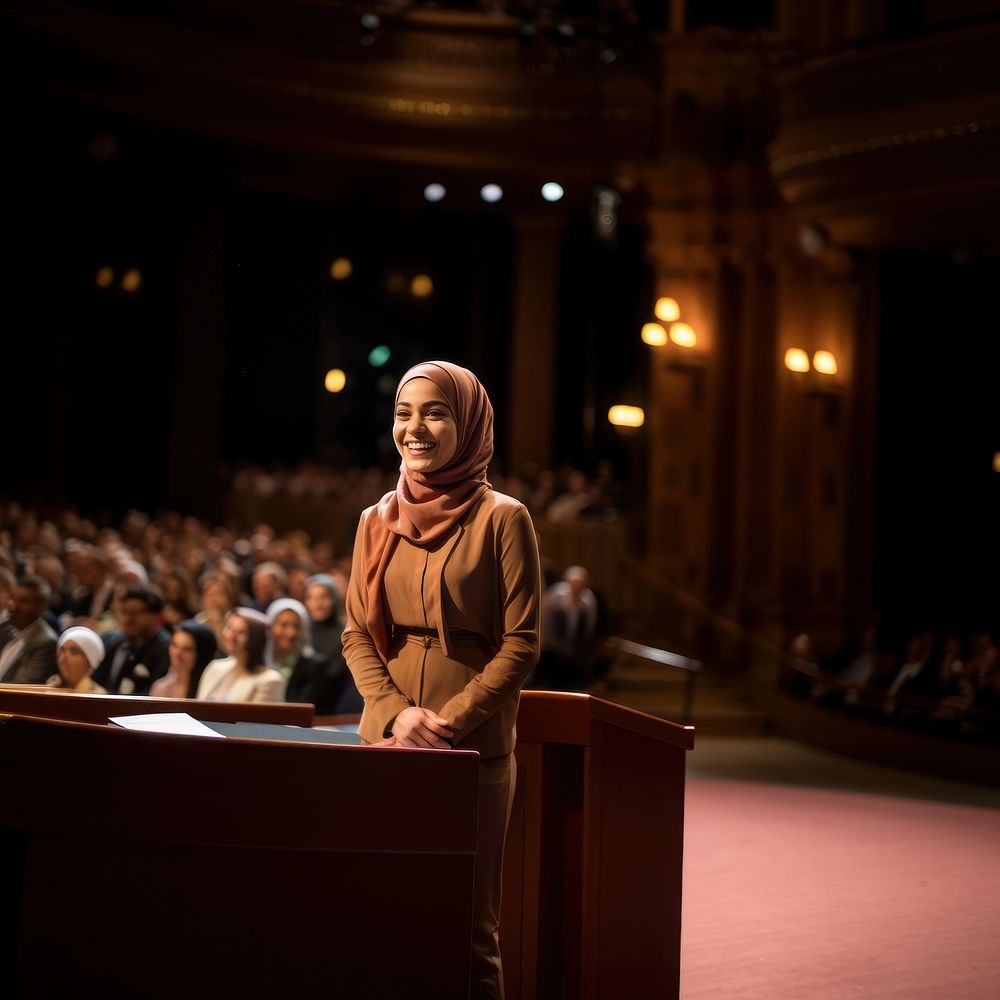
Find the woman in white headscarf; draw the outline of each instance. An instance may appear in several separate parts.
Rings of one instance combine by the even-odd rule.
[[[57,642],[57,665],[59,673],[48,680],[49,686],[68,689],[80,693],[107,694],[106,689],[94,682],[90,676],[93,669],[103,660],[105,653],[104,645],[99,635],[88,627],[76,626],[68,629],[61,634]]]
[[[304,605],[294,598],[280,598],[269,604],[267,612],[270,637],[265,658],[267,664],[280,672],[287,679],[284,701],[313,703],[318,716],[337,714],[338,701],[343,682],[343,675],[338,676],[337,665],[317,653],[313,647],[309,615]]]

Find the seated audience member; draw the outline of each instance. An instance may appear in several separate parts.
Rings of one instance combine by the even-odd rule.
[[[115,584],[107,558],[102,551],[95,546],[88,546],[85,550],[73,557],[71,562],[79,585],[71,594],[69,610],[64,618],[64,625],[77,624],[91,627],[110,617]]]
[[[217,656],[217,643],[214,631],[207,625],[190,619],[177,623],[170,638],[169,651],[169,671],[151,686],[150,695],[154,697],[181,698],[195,698],[206,666]]]
[[[164,569],[158,576],[158,584],[164,596],[164,606],[162,617],[165,624],[172,628],[182,621],[193,618],[199,610],[199,602],[190,576],[182,566],[175,564]]]
[[[899,668],[888,688],[883,705],[886,714],[891,715],[895,710],[898,697],[902,694],[915,693],[918,684],[925,672],[933,647],[933,635],[928,632],[912,638],[907,646],[905,661]]]
[[[587,570],[580,566],[571,566],[564,572],[562,581],[555,584],[546,591],[542,606],[541,653],[537,675],[539,682],[562,688],[580,687],[590,679],[593,667],[593,640],[597,626],[598,608],[596,596],[588,587],[589,577]]]
[[[56,634],[44,619],[51,595],[49,586],[41,577],[28,575],[16,580],[10,606],[10,622],[15,632],[0,652],[0,683],[43,684],[56,672]]]
[[[254,571],[251,578],[251,589],[254,608],[263,613],[276,600],[286,595],[287,591],[287,576],[283,568],[276,562],[268,561],[260,564]]]
[[[861,651],[842,671],[834,676],[817,679],[810,694],[811,699],[823,704],[851,706],[858,703],[860,691],[869,684],[875,673],[875,663],[878,627],[870,624],[863,633]]]
[[[215,634],[217,647],[222,649],[222,635],[226,617],[235,605],[234,588],[231,578],[220,572],[211,572],[203,576],[200,581],[201,611],[194,617],[197,622],[208,625]]]
[[[308,579],[313,575],[314,569],[303,563],[297,563],[290,568],[287,575],[287,596],[291,597],[302,602],[304,599],[305,591]]]
[[[15,637],[16,631],[10,620],[10,608],[15,587],[15,575],[4,566],[0,566],[0,651]]]
[[[265,653],[268,637],[268,619],[261,613],[249,608],[236,608],[228,615],[223,632],[223,647],[228,656],[209,662],[202,676],[197,695],[199,699],[216,701],[271,702],[281,701],[285,685],[285,679],[280,672],[265,665]]]
[[[117,597],[117,614],[121,630],[107,633],[104,638],[106,651],[104,659],[94,673],[94,681],[104,687],[109,693],[147,695],[153,682],[166,674],[169,666],[169,635],[161,626],[159,618],[164,603],[158,590],[149,585],[133,583],[123,585]]]
[[[80,626],[73,626],[61,634],[57,642],[57,658],[58,674],[48,680],[50,686],[67,689],[79,693],[106,694],[106,690],[92,680],[91,672],[101,663],[104,656],[104,646],[100,636],[91,629]]]
[[[310,577],[306,582],[304,604],[309,615],[313,645],[319,654],[328,658],[340,656],[342,647],[341,638],[344,626],[342,618],[342,602],[339,590],[332,576],[325,574],[317,574]]]
[[[813,648],[811,637],[807,632],[796,634],[789,645],[789,658],[782,663],[780,685],[783,689],[801,697],[808,697],[816,680],[821,674],[817,656]]]
[[[273,603],[267,612],[271,635],[267,656],[268,664],[279,670],[287,680],[284,701],[313,703],[319,715],[342,714],[352,711],[360,711],[360,695],[357,707],[341,707],[346,679],[349,675],[342,657],[338,662],[333,662],[317,653],[312,645],[308,612],[301,603],[291,598],[281,598]]]
[[[32,557],[30,565],[32,573],[44,579],[49,585],[52,595],[44,618],[57,634],[62,630],[62,618],[70,609],[70,595],[65,585],[65,571],[59,558],[53,555],[40,554]]]

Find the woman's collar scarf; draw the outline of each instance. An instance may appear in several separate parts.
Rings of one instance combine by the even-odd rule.
[[[430,546],[447,536],[491,487],[485,472],[493,454],[493,410],[485,390],[473,373],[444,360],[418,364],[405,373],[397,386],[396,402],[404,385],[413,378],[427,378],[440,389],[456,420],[458,437],[455,454],[446,466],[428,473],[410,472],[402,461],[396,489],[384,496],[377,506],[374,516],[368,518],[364,554],[368,630],[382,659],[388,661],[389,631],[383,595],[383,582],[386,569],[401,537],[420,547]],[[443,619],[443,601],[435,602],[441,612],[438,624],[439,637],[446,655],[451,655],[447,626]],[[441,597],[443,578],[431,581]]]

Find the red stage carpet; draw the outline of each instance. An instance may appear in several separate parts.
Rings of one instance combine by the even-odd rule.
[[[892,1000],[996,1000],[1000,997],[1000,810],[848,792],[798,788],[696,777],[688,781],[682,961],[682,1000],[839,1000],[862,997]]]

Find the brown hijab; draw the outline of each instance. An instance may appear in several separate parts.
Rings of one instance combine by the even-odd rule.
[[[455,454],[445,466],[429,473],[409,472],[402,461],[396,489],[383,497],[367,524],[364,565],[367,600],[367,628],[381,657],[388,660],[389,634],[382,591],[382,585],[386,569],[401,536],[421,548],[431,545],[446,537],[491,487],[486,477],[486,470],[493,454],[493,410],[485,390],[474,374],[466,369],[445,361],[419,363],[405,373],[397,386],[396,402],[404,385],[413,378],[428,378],[442,392],[456,419],[458,438]],[[447,628],[442,615],[438,625],[440,641],[447,656],[451,654]],[[444,582],[439,579],[431,584],[440,590]],[[443,609],[443,603],[438,599],[437,606]]]

